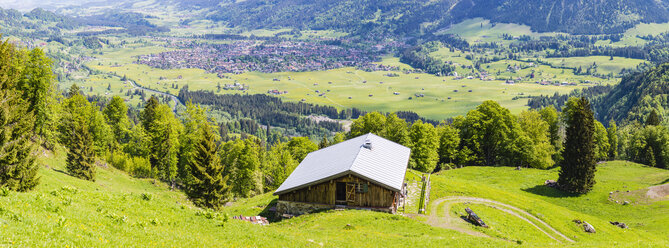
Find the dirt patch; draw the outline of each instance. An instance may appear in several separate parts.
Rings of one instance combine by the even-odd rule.
[[[625,205],[628,204],[650,204],[657,201],[669,200],[669,184],[663,184],[642,189],[634,190],[618,191],[610,192],[609,196],[609,200],[616,203]]]
[[[669,184],[665,184],[663,185],[653,186],[648,188],[648,192],[646,194],[647,197],[651,199],[658,200],[669,200]]]

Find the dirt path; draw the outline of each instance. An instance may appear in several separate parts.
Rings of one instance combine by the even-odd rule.
[[[432,210],[427,219],[427,224],[438,227],[450,229],[474,236],[485,237],[491,237],[483,233],[475,231],[468,227],[465,221],[457,217],[453,217],[448,213],[451,205],[455,203],[468,202],[477,203],[493,207],[512,215],[530,224],[550,238],[559,242],[565,241],[575,242],[535,216],[523,210],[513,206],[499,202],[483,198],[469,197],[447,197],[445,198],[437,199],[431,204]],[[436,208],[443,202],[447,202],[444,217],[437,216],[438,209]],[[561,239],[555,238],[559,236]]]

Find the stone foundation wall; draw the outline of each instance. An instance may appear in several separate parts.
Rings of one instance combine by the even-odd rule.
[[[300,215],[320,210],[333,209],[336,207],[333,205],[322,204],[308,203],[300,202],[284,201],[278,200],[276,207],[276,211],[278,215],[288,214],[295,215]]]
[[[278,216],[285,214],[295,215],[295,216],[309,213],[321,210],[334,209],[339,206],[323,204],[300,202],[286,201],[278,200],[276,207],[276,212]],[[393,209],[392,207],[384,208],[369,208],[350,206],[341,206],[342,208],[349,209],[368,210],[382,212],[390,213],[394,213]]]

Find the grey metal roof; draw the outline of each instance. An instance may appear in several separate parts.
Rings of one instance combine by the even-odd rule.
[[[275,192],[275,195],[306,187],[346,175],[351,174],[357,176],[394,191],[401,191],[410,155],[410,149],[406,147],[370,133],[328,147],[308,154],[305,158]],[[371,141],[372,149],[368,149],[363,146],[366,141]]]

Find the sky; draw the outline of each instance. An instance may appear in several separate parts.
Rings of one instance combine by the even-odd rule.
[[[27,12],[33,9],[38,7],[51,10],[54,10],[58,8],[70,6],[75,5],[79,5],[91,2],[99,2],[105,0],[0,0],[0,7],[7,9],[16,9],[23,12]]]

